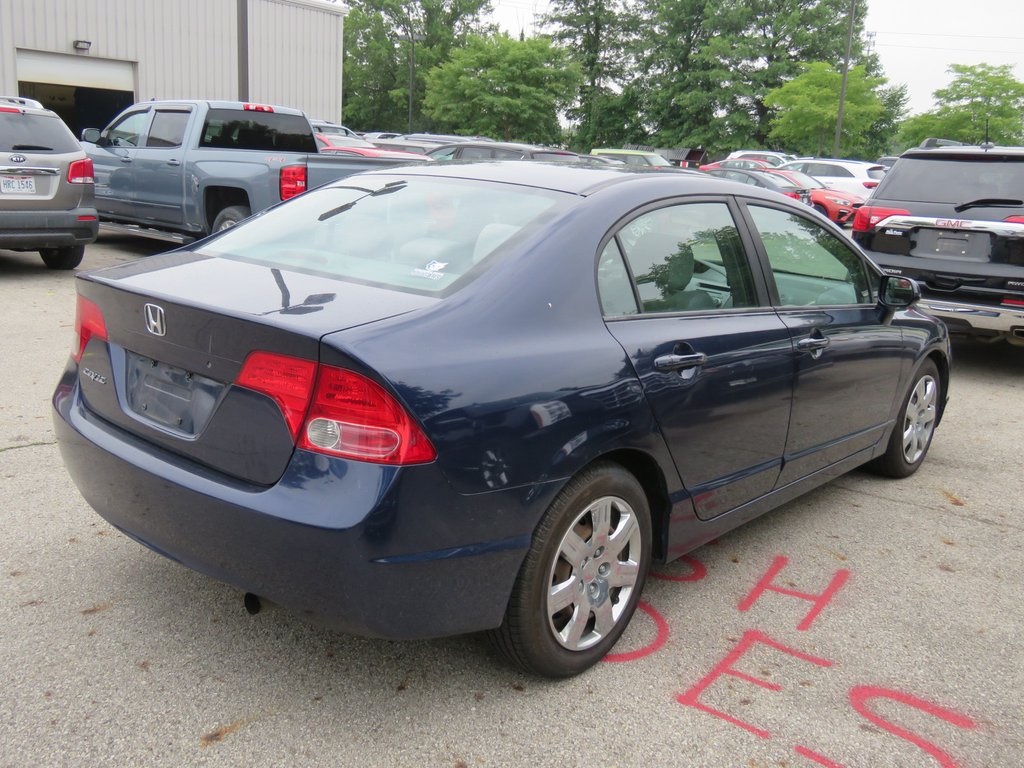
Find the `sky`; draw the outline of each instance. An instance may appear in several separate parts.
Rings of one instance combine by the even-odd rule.
[[[904,83],[908,86],[908,113],[915,114],[930,110],[935,106],[933,92],[948,85],[952,78],[947,71],[951,64],[967,64],[1012,65],[1015,78],[1024,82],[1024,14],[1019,0],[866,0],[856,0],[858,16],[866,12],[865,33],[873,33],[873,44],[890,84]],[[535,32],[537,18],[547,10],[549,0],[493,0],[495,11],[494,16],[500,27],[516,37],[522,30],[528,36]]]

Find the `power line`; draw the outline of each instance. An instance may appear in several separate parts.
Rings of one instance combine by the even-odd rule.
[[[946,33],[899,32],[877,31],[877,34],[911,36],[940,37],[952,37],[968,39],[989,39],[1012,40],[1024,40],[1024,37],[1014,36],[973,35]]]
[[[955,52],[988,53],[1020,55],[1024,54],[1024,51],[1019,50],[1015,51],[984,49],[972,49],[924,46],[917,46],[893,44],[879,42],[875,44],[880,47],[909,49],[920,50],[929,50]]]

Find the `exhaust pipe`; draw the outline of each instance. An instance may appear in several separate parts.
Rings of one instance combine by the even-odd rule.
[[[1024,346],[1024,327],[1018,327],[1011,329],[1010,333],[1006,338],[1013,346]]]
[[[251,615],[255,615],[259,613],[261,609],[261,602],[259,597],[252,593],[246,593],[244,596],[244,606],[247,612]]]

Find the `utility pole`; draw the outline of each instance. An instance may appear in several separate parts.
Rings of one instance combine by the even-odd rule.
[[[834,143],[833,157],[840,158],[840,151],[842,124],[843,120],[849,68],[851,56],[856,8],[856,0],[851,0],[848,15],[848,31],[844,63],[842,73],[837,120]]]
[[[413,32],[410,26],[408,40],[410,46],[409,53],[409,81],[408,104],[408,133],[412,133],[413,129],[413,112],[415,77],[415,42],[423,40],[425,36],[421,34]]]

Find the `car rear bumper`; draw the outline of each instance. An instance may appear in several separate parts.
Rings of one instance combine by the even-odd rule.
[[[891,254],[866,249],[868,254],[886,273],[913,278],[921,285],[923,295],[918,304],[919,308],[945,321],[950,332],[989,336],[1008,335],[1024,338],[1024,307],[1010,306],[998,303],[1007,296],[1014,297],[1014,292],[992,287],[984,287],[985,281],[993,281],[1000,286],[1008,279],[1020,280],[1024,276],[1020,267],[992,262],[977,262]],[[942,279],[940,291],[930,282]],[[963,289],[955,287],[962,280]]]
[[[0,211],[0,247],[4,248],[37,250],[43,248],[55,248],[89,244],[96,240],[98,232],[98,216],[95,208],[80,208],[67,211],[39,212],[15,211]]]
[[[527,513],[535,504],[523,489],[463,497],[438,482],[440,472],[433,464],[400,469],[343,461],[299,451],[280,482],[269,488],[253,486],[219,475],[143,442],[96,418],[83,408],[72,375],[66,373],[53,397],[55,429],[66,468],[87,502],[112,525],[149,548],[188,567],[269,600],[318,623],[355,634],[396,639],[425,638],[465,633],[496,627],[502,620],[510,591],[529,545],[534,522]]]
[[[940,300],[925,297],[917,304],[921,309],[936,317],[942,318],[953,333],[962,330],[966,324],[970,329],[1011,335],[1024,338],[1024,308],[1016,309],[956,301]]]

